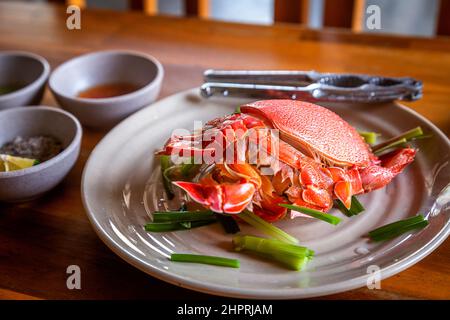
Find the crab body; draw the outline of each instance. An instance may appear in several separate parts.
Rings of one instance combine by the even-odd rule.
[[[379,158],[374,155],[355,129],[331,110],[314,104],[291,100],[264,100],[241,106],[241,113],[215,119],[207,123],[202,132],[192,135],[171,137],[159,154],[207,155],[213,159],[214,170],[197,182],[173,182],[188,193],[193,200],[214,211],[233,214],[238,213],[251,205],[253,212],[269,221],[275,221],[285,216],[286,210],[280,203],[291,203],[326,212],[332,207],[334,199],[338,199],[349,209],[352,195],[365,193],[385,186],[414,159],[415,149],[405,148],[386,154]],[[270,175],[262,174],[263,167],[271,167]],[[273,129],[279,134],[274,136]]]

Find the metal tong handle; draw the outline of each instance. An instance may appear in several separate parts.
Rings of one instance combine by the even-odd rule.
[[[413,101],[422,97],[422,82],[411,78],[393,78],[374,76],[350,74],[319,73],[312,71],[307,72],[301,71],[256,71],[238,70],[234,71],[222,70],[207,70],[204,74],[204,83],[201,88],[201,94],[205,97],[210,97],[216,95],[255,98],[282,98],[315,101],[373,102],[380,102],[391,101],[396,99]]]

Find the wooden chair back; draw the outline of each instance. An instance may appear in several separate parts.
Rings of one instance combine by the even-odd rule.
[[[323,25],[325,27],[345,28],[350,29],[355,32],[359,32],[363,31],[363,21],[365,14],[366,6],[365,0],[324,0]],[[315,0],[274,0],[274,22],[293,23],[298,23],[308,25],[309,9],[310,2]],[[210,15],[210,0],[184,0],[184,12],[185,16],[195,16],[201,18],[208,18]],[[450,0],[440,0],[440,5],[438,17],[436,25],[436,34],[450,36]],[[130,10],[140,10],[150,15],[154,15],[158,14],[158,0],[127,0]],[[86,0],[48,0],[51,2],[64,2],[68,4],[75,4],[85,8]]]

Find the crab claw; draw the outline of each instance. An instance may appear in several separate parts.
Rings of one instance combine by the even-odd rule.
[[[381,166],[377,165],[370,166],[361,170],[360,173],[362,185],[365,192],[368,192],[382,187],[386,185],[410,163],[414,160],[416,150],[411,148],[405,148],[403,149],[395,150],[380,157]]]
[[[381,163],[382,166],[390,169],[390,170],[395,176],[402,171],[407,165],[413,161],[416,153],[416,150],[412,148],[403,148],[405,149],[400,149],[386,154],[380,157]]]
[[[236,183],[211,184],[209,183],[197,183],[178,181],[173,183],[188,193],[193,200],[201,204],[215,212],[222,213],[236,214],[241,212],[251,201],[256,190],[254,184],[248,182]]]

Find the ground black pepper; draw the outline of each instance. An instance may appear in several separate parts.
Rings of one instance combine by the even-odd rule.
[[[14,140],[7,143],[3,145],[0,149],[0,154],[7,154],[15,156],[33,159],[43,162],[55,156],[63,150],[62,143],[53,137],[49,136],[41,136],[25,137],[18,136]]]

